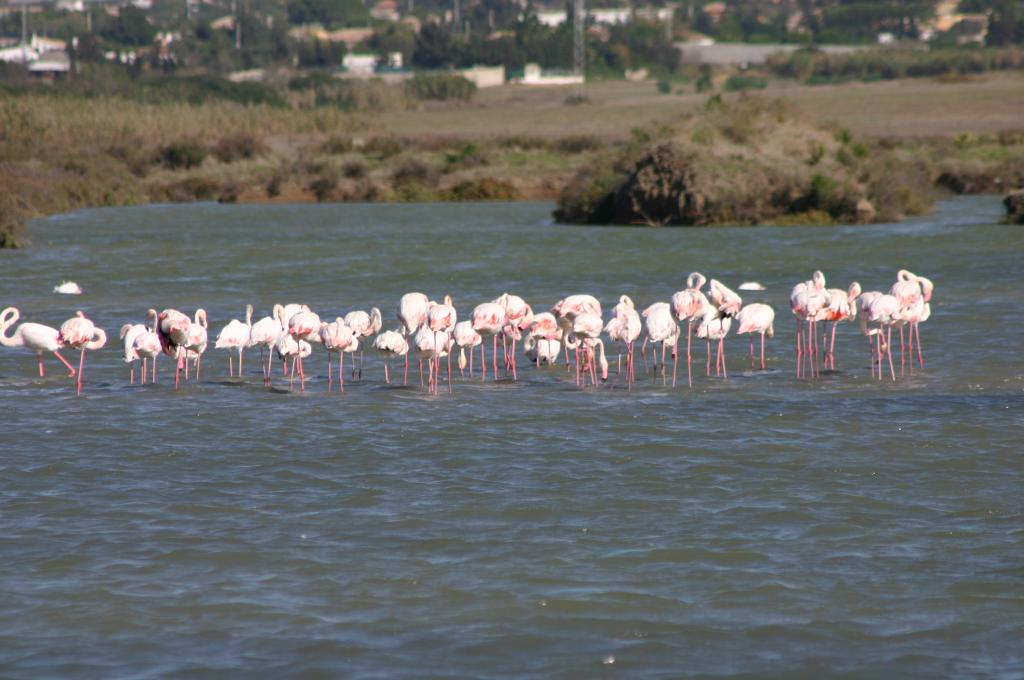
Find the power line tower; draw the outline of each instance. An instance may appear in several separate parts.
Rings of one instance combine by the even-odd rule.
[[[574,73],[581,78],[576,87],[574,98],[578,101],[583,101],[585,97],[584,83],[585,79],[585,46],[584,33],[585,15],[584,0],[574,0],[573,21],[574,41],[573,45]]]

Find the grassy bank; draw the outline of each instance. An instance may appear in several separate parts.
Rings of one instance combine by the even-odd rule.
[[[706,107],[707,94],[659,94],[653,83],[608,82],[588,86],[589,100],[585,104],[567,105],[565,89],[498,88],[478,92],[470,101],[410,102],[405,93],[376,113],[354,112],[337,102],[317,103],[316,87],[288,90],[285,105],[205,98],[189,104],[172,99],[47,93],[32,89],[0,97],[0,242],[11,247],[26,242],[22,225],[27,218],[90,206],[115,206],[157,201],[393,201],[553,199],[585,168],[608,167],[609,159],[636,161],[644,150],[642,139],[658,141],[661,129],[673,129]],[[1022,180],[1024,79],[1015,75],[1000,75],[953,83],[923,80],[813,87],[771,85],[763,96],[781,100],[807,123],[828,125],[820,175],[830,180],[842,146],[864,145],[872,164],[882,157],[923,170],[928,185],[959,192],[1001,191]],[[835,146],[834,130],[846,130],[854,141]],[[742,174],[742,164],[722,171]],[[880,201],[875,214],[887,214]],[[740,220],[764,221],[749,214]]]

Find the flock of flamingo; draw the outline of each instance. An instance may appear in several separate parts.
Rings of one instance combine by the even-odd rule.
[[[480,346],[480,378],[487,380],[486,337],[491,339],[491,378],[498,379],[498,338],[502,345],[502,370],[506,377],[517,379],[516,347],[521,340],[526,358],[537,366],[555,364],[564,352],[567,370],[574,366],[578,386],[607,381],[609,368],[602,334],[625,349],[625,384],[630,390],[635,380],[634,344],[643,335],[641,350],[645,366],[647,345],[661,344],[660,375],[667,383],[667,353],[672,357],[672,383],[675,387],[682,326],[686,329],[687,384],[693,386],[692,337],[707,341],[706,376],[711,377],[712,341],[715,345],[715,375],[728,378],[723,340],[736,322],[738,334],[749,334],[751,368],[756,367],[753,334],[760,335],[760,368],[765,369],[764,341],[774,335],[774,310],[764,303],[743,304],[741,296],[717,280],[695,272],[688,276],[685,289],[675,293],[669,302],[655,302],[639,313],[630,297],[621,295],[606,323],[599,300],[587,294],[570,295],[537,315],[523,298],[507,293],[475,307],[469,319],[460,321],[450,295],[437,302],[418,292],[404,294],[396,306],[397,329],[383,331],[380,309],[352,312],[327,322],[304,304],[274,305],[273,314],[253,322],[253,305],[246,305],[245,321],[232,320],[217,335],[214,348],[229,350],[229,374],[235,376],[233,352],[238,354],[238,376],[242,376],[243,350],[260,346],[264,384],[270,387],[273,355],[280,359],[291,388],[296,377],[304,390],[306,374],[303,364],[318,344],[328,353],[328,391],[334,382],[332,353],[338,353],[338,386],[344,392],[344,356],[352,355],[352,376],[362,376],[364,343],[369,343],[383,356],[385,381],[390,383],[390,358],[404,358],[403,384],[408,384],[409,352],[416,351],[423,386],[423,362],[427,362],[427,390],[438,394],[444,358],[449,392],[452,388],[451,356],[458,348],[458,368],[464,377],[467,366],[472,379],[475,348]],[[919,325],[930,317],[931,280],[902,269],[888,292],[863,292],[856,281],[845,290],[828,288],[821,270],[793,288],[789,302],[796,321],[797,378],[817,377],[822,369],[835,369],[835,326],[858,318],[870,349],[872,378],[882,379],[886,359],[894,382],[896,375],[891,349],[893,327],[899,330],[901,375],[907,353],[923,367]],[[175,309],[148,310],[144,323],[123,325],[119,333],[125,362],[131,363],[130,382],[135,383],[135,362],[141,362],[141,383],[156,382],[156,358],[162,354],[176,359],[175,386],[188,379],[191,365],[198,380],[202,357],[208,345],[207,314],[200,308],[191,317]],[[51,352],[67,367],[80,395],[86,350],[102,349],[108,336],[80,311],[57,329],[37,323],[21,323],[11,335],[7,332],[21,316],[14,306],[0,312],[0,345],[27,348],[37,353],[40,378],[44,376],[43,352]],[[59,353],[65,347],[81,351],[77,369]],[[765,290],[758,282],[740,284],[739,290]],[[618,374],[623,371],[620,352]],[[654,352],[655,371],[660,366]],[[831,321],[831,333],[823,326]]]

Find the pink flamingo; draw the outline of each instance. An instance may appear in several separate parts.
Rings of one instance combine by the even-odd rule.
[[[452,303],[452,299],[449,295],[445,295],[443,303],[430,302],[428,308],[428,313],[426,325],[432,331],[436,333],[441,332],[451,335],[457,322],[457,313]],[[451,378],[451,352],[446,352],[449,383]]]
[[[438,393],[440,359],[450,355],[451,339],[449,333],[444,330],[433,331],[428,325],[422,325],[414,338],[414,343],[419,354],[428,361],[428,390],[434,394]],[[453,390],[449,370],[449,391]]]
[[[547,352],[552,346],[557,345],[560,352],[564,331],[555,315],[549,312],[543,312],[533,316],[528,328],[528,334],[527,339],[534,338],[531,344],[532,349],[526,354],[538,368],[543,360],[550,364],[554,364],[557,357],[551,358],[547,356]]]
[[[377,336],[374,340],[373,345],[384,358],[385,362],[385,379],[387,384],[390,384],[389,371],[388,363],[391,356],[407,356],[409,349],[408,342],[401,332],[388,330]],[[407,384],[407,370],[404,383]],[[409,363],[406,360],[406,369]]]
[[[685,323],[687,328],[687,351],[688,385],[692,388],[692,331],[694,326],[691,322],[703,315],[705,307],[710,303],[701,290],[706,281],[705,277],[699,272],[692,272],[687,279],[687,289],[674,293],[671,299],[672,311],[679,323]]]
[[[526,337],[523,344],[524,352],[528,359],[538,367],[542,364],[555,364],[561,351],[561,343],[559,339],[551,338],[546,337],[529,333]]]
[[[571,332],[573,319],[579,314],[588,313],[602,316],[602,311],[600,303],[595,297],[585,294],[574,294],[560,300],[549,310],[555,317],[564,334]],[[569,371],[569,359],[568,355],[569,343],[565,343],[566,367]]]
[[[339,355],[339,372],[340,390],[344,392],[343,357],[346,352],[353,353],[359,348],[359,336],[354,329],[347,325],[343,318],[339,317],[333,322],[322,324],[319,332],[322,343],[328,355],[328,391],[330,391],[332,383],[332,361],[329,354],[336,351]]]
[[[495,302],[486,302],[478,305],[474,308],[471,317],[473,329],[483,337],[492,336],[493,379],[497,381],[497,358],[496,351],[497,335],[501,332],[506,324],[505,307]],[[483,342],[481,348],[482,380],[486,375],[486,362]]]
[[[604,325],[600,315],[588,312],[584,312],[576,315],[573,320],[572,334],[578,340],[577,347],[577,384],[585,387],[587,374],[591,377],[592,384],[597,385],[597,375],[595,362],[599,360],[601,365],[601,381],[607,380],[607,372],[608,368],[603,343],[600,338]],[[594,347],[600,348],[601,352],[599,357],[595,357]],[[579,358],[581,346],[583,358]],[[581,366],[583,371],[581,380]]]
[[[141,384],[145,384],[147,375],[147,360],[153,359],[152,378],[154,383],[156,379],[156,358],[162,350],[158,334],[153,329],[156,325],[157,313],[155,309],[148,309],[146,317],[148,324],[124,324],[120,330],[120,335],[123,345],[123,356],[125,363],[131,363],[130,384],[134,384],[134,362],[141,359]]]
[[[709,301],[721,312],[729,316],[733,316],[738,313],[742,305],[742,298],[736,293],[716,279],[711,279],[709,283]]]
[[[65,344],[80,351],[80,360],[77,375],[77,387],[76,394],[80,395],[82,388],[82,378],[84,367],[84,358],[86,350],[98,350],[105,345],[107,337],[103,329],[96,327],[91,320],[87,319],[81,311],[77,311],[76,316],[64,322],[60,329],[60,336]]]
[[[716,354],[716,376],[721,375],[728,378],[724,350],[724,339],[731,327],[732,317],[726,314],[722,310],[715,308],[713,304],[709,304],[705,309],[705,313],[699,320],[696,331],[696,337],[707,340],[707,374],[710,378],[710,344],[712,340],[718,340],[718,346]]]
[[[215,349],[222,349],[237,350],[239,358],[239,371],[238,376],[242,377],[243,367],[243,350],[250,345],[250,339],[252,327],[253,304],[246,304],[245,323],[233,318],[219,333],[215,342]],[[232,356],[229,351],[229,376],[233,376]]]
[[[322,324],[319,316],[307,308],[291,316],[288,321],[287,332],[297,341],[320,342],[320,329]],[[303,361],[304,356],[300,351],[297,364],[300,378],[300,386],[303,391],[305,379]]]
[[[891,330],[893,326],[901,323],[900,308],[899,300],[895,296],[889,295],[880,295],[872,299],[865,312],[867,324],[878,323],[878,348],[877,355],[879,359],[879,379],[881,379],[881,358],[884,352],[888,357],[892,379],[895,382],[895,374],[891,352]]]
[[[275,344],[275,351],[282,363],[287,364],[287,359],[292,358],[292,367],[289,373],[289,387],[291,388],[296,371],[296,363],[307,357],[312,353],[312,346],[308,341],[302,340],[296,340],[290,333],[281,333]]]
[[[627,364],[626,371],[627,387],[631,392],[631,387],[635,378],[634,369],[634,343],[641,333],[642,327],[641,319],[630,296],[622,295],[619,302],[613,310],[614,316],[607,323],[604,330],[612,341],[622,342],[627,347]],[[621,371],[621,353],[618,360]]]
[[[192,322],[188,316],[176,309],[164,309],[158,316],[157,330],[164,353],[176,359],[175,388],[179,387],[180,374],[184,367],[185,352],[184,347],[188,340],[188,329]]]
[[[69,377],[75,377],[76,369],[58,352],[64,345],[60,333],[57,329],[41,324],[31,322],[21,323],[9,337],[6,331],[17,322],[20,317],[20,311],[14,307],[7,307],[0,314],[0,344],[9,347],[25,347],[36,353],[38,360],[39,377],[45,377],[45,371],[43,363],[43,352],[51,352],[69,369]]]
[[[474,350],[475,347],[482,344],[482,338],[478,332],[473,329],[472,321],[466,320],[456,323],[453,330],[453,338],[455,345],[459,347],[459,356],[458,363],[460,370],[460,374],[464,376],[467,363],[466,354],[466,348],[469,347],[469,366],[470,376],[472,376],[473,370],[472,366]]]
[[[188,329],[188,338],[184,346],[186,379],[188,379],[188,362],[191,360],[195,362],[196,372],[196,380],[200,380],[201,356],[206,351],[208,343],[208,331],[207,314],[204,309],[197,309],[193,320]]]
[[[773,324],[775,316],[774,310],[770,306],[760,303],[752,303],[743,307],[735,318],[738,324],[737,334],[750,334],[750,351],[751,367],[754,368],[753,334],[758,333],[761,337],[761,369],[765,369],[764,340],[766,334],[770,337],[774,336]]]
[[[673,317],[671,304],[664,302],[656,302],[645,309],[642,313],[644,319],[645,335],[642,347],[642,352],[649,341],[652,345],[661,341],[662,349],[661,370],[664,384],[666,367],[666,347],[671,347],[674,362],[672,384],[675,388],[678,357],[677,347],[680,334],[680,327]]]
[[[896,281],[890,289],[889,294],[897,298],[904,313],[902,315],[909,325],[911,366],[913,362],[915,335],[917,336],[917,350],[919,365],[923,368],[923,356],[921,349],[918,324],[930,315],[930,301],[934,288],[933,284],[930,279],[915,274],[904,269],[898,272]],[[901,326],[900,331],[901,357],[901,372],[903,367],[904,343],[903,331]]]
[[[825,357],[825,367],[835,370],[835,359],[834,350],[836,327],[838,323],[855,319],[857,315],[857,309],[856,299],[861,293],[861,287],[859,282],[853,281],[846,291],[839,289],[827,289],[829,301],[822,314],[825,320],[832,322],[831,338]]]
[[[380,309],[374,306],[369,313],[361,310],[352,311],[345,315],[344,320],[345,324],[350,327],[359,338],[370,338],[376,335],[380,330],[382,326],[382,318]],[[358,374],[355,373],[355,367],[353,364],[353,371],[355,376],[361,379],[364,362],[364,355],[362,350],[360,350],[360,359],[359,363]]]
[[[396,313],[397,318],[401,325],[401,332],[407,338],[414,336],[421,326],[426,323],[430,301],[425,294],[418,292],[411,292],[401,296]],[[405,356],[405,373],[407,378],[408,368],[408,352]],[[420,372],[422,375],[422,363],[420,359]]]
[[[285,323],[283,320],[284,310],[281,305],[275,305],[273,316],[266,316],[254,323],[251,327],[247,347],[253,347],[259,344],[261,351],[261,366],[263,370],[265,386],[270,383],[271,369],[272,352],[279,338],[284,332]],[[264,363],[264,351],[267,355],[266,363]]]
[[[503,335],[503,350],[506,371],[512,370],[514,380],[518,378],[515,363],[516,343],[521,336],[521,332],[526,331],[532,323],[533,315],[533,309],[521,296],[504,293],[492,302],[502,305],[505,309],[507,329]],[[506,339],[511,339],[511,349],[509,349]]]
[[[811,280],[797,284],[793,289],[790,299],[791,309],[797,318],[797,377],[801,376],[801,371],[806,355],[806,362],[810,364],[812,377],[817,373],[817,321],[821,320],[823,311],[829,304],[829,295],[825,285],[825,276],[819,269],[813,273]],[[803,322],[807,324],[807,333],[804,337]]]

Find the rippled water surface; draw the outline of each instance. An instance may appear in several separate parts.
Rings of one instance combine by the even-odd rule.
[[[158,206],[81,212],[34,223],[32,249],[0,253],[0,305],[17,304],[25,319],[57,325],[80,307],[114,337],[122,322],[140,322],[147,307],[206,308],[216,330],[252,302],[262,317],[274,302],[305,301],[326,317],[379,304],[390,325],[396,300],[407,290],[454,296],[460,315],[507,289],[544,308],[566,294],[589,291],[610,306],[622,292],[645,304],[670,297],[694,268],[733,285],[756,278],[769,288],[745,299],[772,303],[779,316],[765,372],[748,370],[745,339],[728,339],[730,376],[672,390],[641,372],[637,390],[578,388],[562,367],[536,370],[521,363],[520,382],[456,382],[453,395],[384,384],[376,356],[343,394],[327,393],[325,355],[313,354],[306,392],[264,388],[253,354],[243,380],[228,379],[225,353],[209,350],[202,379],[175,392],[165,358],[157,386],[131,387],[116,342],[87,358],[84,396],[78,399],[51,356],[46,379],[37,379],[31,353],[0,349],[0,677],[113,676],[542,677],[1024,677],[1024,378],[1020,318],[1024,303],[1024,230],[998,224],[1000,204],[990,196],[946,202],[931,216],[896,225],[826,228],[629,229],[553,227],[547,205]],[[926,365],[894,383],[870,381],[866,344],[854,326],[839,329],[838,370],[812,382],[795,379],[788,290],[818,267],[842,288],[855,278],[868,290],[887,289],[901,266],[935,280],[932,319],[922,327]],[[86,289],[78,298],[50,293],[66,277]]]

